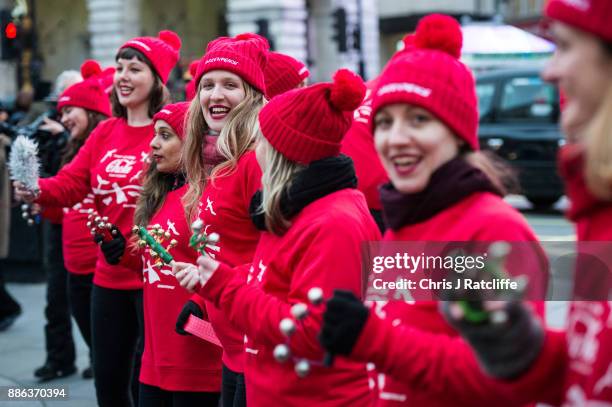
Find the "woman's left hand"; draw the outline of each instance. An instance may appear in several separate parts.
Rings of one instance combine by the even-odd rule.
[[[39,128],[42,130],[50,132],[51,134],[56,135],[64,131],[65,127],[59,122],[48,118],[44,118],[44,122],[43,123]]]
[[[204,255],[205,256],[199,256],[197,260],[198,267],[200,278],[202,281],[202,286],[204,286],[210,279],[214,273],[218,268],[220,263],[214,260],[208,256]]]
[[[187,263],[177,262],[173,266],[173,273],[181,286],[190,292],[194,292],[198,289],[198,285],[203,285],[201,281],[199,271],[195,265]]]

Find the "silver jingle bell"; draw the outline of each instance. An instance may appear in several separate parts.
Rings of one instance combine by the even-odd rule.
[[[202,220],[200,219],[196,219],[191,225],[191,227],[192,231],[199,234],[202,230],[204,225]]]
[[[290,351],[288,347],[284,344],[279,344],[274,348],[273,352],[273,356],[277,362],[282,363],[286,362],[290,357]]]
[[[301,320],[305,318],[308,314],[308,308],[306,304],[302,303],[297,303],[292,306],[290,311],[293,317],[297,320]]]
[[[310,372],[311,366],[310,368],[310,364],[307,360],[303,359],[296,363],[294,368],[296,373],[298,377],[303,378],[307,376]]]
[[[284,336],[289,337],[295,332],[297,328],[295,322],[290,318],[284,318],[280,321],[279,328],[281,332],[282,332]]]
[[[309,290],[307,295],[310,302],[314,305],[320,305],[323,301],[324,299],[323,294],[323,290],[318,287],[314,287]]]
[[[207,236],[207,240],[210,244],[214,244],[218,243],[220,238],[218,233],[214,232]]]
[[[24,212],[29,210],[29,205],[25,203],[21,205],[21,210],[24,211]]]

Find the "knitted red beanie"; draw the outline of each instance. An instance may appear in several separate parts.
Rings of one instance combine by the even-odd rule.
[[[473,75],[469,69],[459,60],[462,43],[461,29],[456,20],[449,16],[438,14],[433,14],[425,17],[419,22],[410,48],[391,59],[385,68],[373,93],[372,116],[374,118],[379,109],[386,105],[398,103],[406,103],[419,106],[429,111],[451,128],[456,135],[467,142],[473,150],[479,150],[478,133],[478,106]]]
[[[101,80],[103,73],[98,62],[93,60],[86,60],[81,66],[81,74],[84,80],[69,87],[62,93],[58,99],[57,110],[61,111],[64,106],[73,106],[80,107],[84,109],[101,113],[107,116],[111,116],[111,107],[109,98],[101,84]]]
[[[136,49],[146,56],[149,60],[164,83],[166,83],[170,73],[179,59],[179,53],[181,46],[181,39],[177,34],[169,30],[160,31],[157,37],[140,37],[134,38],[126,42],[119,48],[120,50],[127,47]]]
[[[346,113],[352,111],[358,107],[364,98],[366,88],[361,78],[349,70],[341,69],[336,72],[333,78],[333,83],[320,83],[305,88],[295,89],[274,97],[262,109],[259,114],[259,121],[262,134],[274,148],[290,160],[303,164],[339,154],[341,146],[341,141],[351,124],[351,115]]]
[[[152,117],[154,122],[162,120],[169,124],[181,140],[185,140],[185,122],[186,116],[190,103],[188,102],[180,102],[166,105]]]
[[[266,98],[270,99],[278,95],[295,88],[305,79],[309,77],[310,74],[305,64],[285,54],[274,52],[269,52],[268,57],[267,64],[264,71],[264,75],[266,91]]]
[[[196,89],[202,76],[207,72],[215,70],[223,70],[231,72],[239,76],[245,81],[254,87],[260,92],[265,93],[265,84],[263,71],[267,61],[267,56],[269,49],[269,43],[265,38],[257,34],[251,33],[245,33],[232,37],[220,37],[210,42],[207,47],[206,53],[199,62],[194,80],[194,84]]]
[[[553,19],[558,20],[599,37],[606,41],[612,41],[612,1],[608,0],[549,0],[546,6],[545,11],[546,15]]]

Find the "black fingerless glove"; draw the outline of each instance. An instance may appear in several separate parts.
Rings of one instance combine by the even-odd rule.
[[[114,238],[108,241],[104,241],[104,236],[99,234],[94,235],[94,240],[100,247],[102,251],[107,263],[111,265],[118,265],[124,253],[126,248],[126,240],[117,227],[113,226],[110,232]]]
[[[352,292],[343,290],[335,290],[333,296],[327,303],[325,312],[323,316],[323,324],[319,338],[321,344],[330,354],[350,355],[364,327],[369,315],[369,310]]]
[[[524,304],[518,301],[507,302],[505,309],[501,312],[505,313],[505,321],[497,323],[490,321],[482,323],[471,323],[464,319],[458,320],[452,317],[450,311],[450,302],[445,301],[440,303],[441,310],[447,320],[462,336],[472,347],[484,371],[494,378],[508,380],[518,377],[528,369],[540,354],[544,341],[544,332],[540,320],[527,309]]]
[[[189,335],[189,333],[184,330],[184,327],[187,322],[191,314],[197,317],[202,319],[204,317],[202,309],[193,301],[189,300],[184,306],[179,315],[176,322],[175,330],[178,334],[183,335]]]

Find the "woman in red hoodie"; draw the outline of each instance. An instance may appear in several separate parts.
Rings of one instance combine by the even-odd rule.
[[[151,255],[150,250],[145,250],[143,262],[144,285],[143,294],[145,333],[146,338],[140,374],[140,386],[139,405],[143,407],[166,406],[218,406],[221,383],[221,348],[192,336],[180,336],[174,330],[176,318],[191,294],[178,285],[172,273],[172,268]],[[188,246],[191,235],[189,226],[184,216],[181,200],[187,189],[180,161],[184,137],[184,123],[189,103],[183,102],[166,106],[154,115],[155,136],[151,142],[152,162],[146,171],[142,192],[138,200],[135,215],[135,224],[144,226],[150,229],[158,225],[165,231],[164,246],[175,240],[170,252],[176,262],[195,262],[198,253]]]
[[[245,373],[248,406],[295,405],[337,406],[342,405],[371,405],[365,365],[339,359],[331,370],[313,363],[308,376],[301,378],[296,376],[294,362],[278,363],[273,356],[274,347],[286,341],[279,328],[280,321],[289,316],[293,304],[308,302],[307,292],[317,286],[329,295],[334,288],[343,288],[359,294],[361,289],[360,246],[363,241],[377,240],[381,234],[370,215],[363,194],[356,190],[356,178],[351,159],[340,154],[341,140],[350,124],[349,112],[355,109],[363,99],[365,86],[359,77],[347,70],[339,70],[334,77],[334,83],[324,83],[290,91],[274,98],[263,108],[259,116],[261,135],[256,150],[257,160],[263,172],[262,191],[256,194],[251,205],[253,222],[263,232],[252,261],[248,268],[247,282],[227,265],[202,255],[198,260],[200,276],[204,285],[199,292],[223,311],[231,323],[246,333],[245,356]],[[323,354],[316,339],[322,313],[313,308],[310,315],[300,323],[289,344],[290,352],[298,358],[323,359]],[[184,284],[193,281],[189,272],[179,272],[176,277]]]
[[[15,195],[29,201],[35,200],[42,205],[71,206],[83,200],[89,193],[93,193],[97,213],[109,218],[109,222],[116,226],[113,239],[106,241],[99,239],[101,250],[98,255],[92,293],[92,341],[94,374],[98,403],[102,406],[131,406],[130,381],[132,386],[132,396],[136,401],[138,392],[138,375],[143,338],[142,307],[142,266],[139,258],[129,251],[122,256],[127,236],[131,233],[135,204],[141,188],[139,180],[153,134],[152,116],[164,104],[168,93],[164,84],[178,59],[181,39],[172,31],[161,31],[158,37],[137,37],[122,45],[116,56],[117,63],[111,100],[114,118],[101,122],[69,165],[65,166],[55,177],[39,180],[39,190],[36,194],[17,185]]]
[[[95,208],[93,194],[88,194],[83,200],[72,207],[64,208],[62,222],[62,247],[65,266],[68,272],[68,294],[71,312],[91,353],[91,293],[97,256],[97,249],[87,225],[89,209]],[[61,123],[71,133],[61,161],[62,166],[71,162],[92,132],[100,122],[111,116],[111,107],[108,98],[100,84],[99,79],[102,72],[98,63],[90,60],[82,64],[81,71],[84,81],[67,88],[58,99],[57,109],[61,112]],[[83,377],[92,379],[93,373],[91,365],[83,371]]]
[[[534,242],[514,247],[505,266],[511,274],[525,273],[526,266],[545,267],[535,272],[545,272],[546,262],[535,235],[524,218],[504,201],[506,178],[490,158],[479,151],[477,131],[478,118],[474,79],[469,69],[458,60],[462,41],[459,24],[450,16],[430,15],[419,21],[411,49],[393,58],[381,75],[373,91],[372,114],[376,147],[391,182],[380,189],[383,212],[388,229],[384,241],[457,242]],[[438,406],[486,406],[495,403],[520,405],[524,401],[509,388],[493,385],[494,381],[483,375],[469,349],[438,311],[437,301],[399,301],[390,293],[387,303],[376,303],[372,313],[353,297],[339,292],[328,304],[321,340],[329,351],[348,355],[357,360],[372,362],[376,365],[377,406],[417,405]],[[524,339],[517,336],[515,346],[506,350],[514,356],[522,349],[526,356],[514,360],[514,364],[525,366],[538,348],[530,352],[521,348]],[[537,303],[538,313],[543,314],[543,303]]]
[[[533,385],[550,393],[549,404],[568,406],[612,406],[612,304],[609,300],[612,287],[610,260],[612,232],[612,149],[610,134],[612,123],[612,3],[605,0],[590,0],[576,1],[552,0],[547,3],[546,14],[553,19],[551,27],[557,45],[556,52],[543,73],[544,79],[557,83],[566,98],[561,124],[569,142],[559,152],[559,166],[571,204],[567,216],[576,224],[578,260],[576,264],[574,298],[569,310],[567,331],[563,333],[547,331],[542,335],[534,335],[524,330],[522,334],[536,339],[543,336],[543,342],[535,340],[524,345],[542,349],[541,355],[521,380],[529,377]],[[498,329],[495,336],[479,327],[474,327],[461,321],[461,313],[455,313],[456,323],[484,362],[491,365],[508,363],[508,359],[499,351],[511,338],[511,334],[520,324],[520,318],[511,319],[502,331]],[[601,258],[605,267],[598,273],[592,256]],[[522,311],[519,315],[530,315],[514,303],[505,305]],[[533,400],[543,400],[541,391],[533,396]],[[538,330],[537,325],[531,324],[531,330]]]
[[[219,243],[206,247],[207,253],[232,267],[251,262],[260,234],[250,220],[249,205],[252,197],[261,185],[261,173],[255,157],[254,142],[257,132],[257,115],[264,103],[264,80],[263,73],[269,46],[266,39],[256,34],[244,33],[232,38],[222,37],[209,43],[206,53],[199,62],[194,79],[197,92],[189,108],[187,134],[183,155],[189,188],[183,199],[186,215],[190,222],[198,219],[203,221],[205,233],[217,233],[220,237]],[[184,334],[184,325],[191,313],[201,317],[206,309],[211,323],[223,346],[223,380],[222,393],[223,405],[229,407],[240,407],[245,405],[243,354],[244,333],[232,325],[222,311],[210,303],[206,303],[200,295],[195,294],[185,306],[177,321],[177,331]],[[177,263],[175,272],[190,265],[186,263]]]

